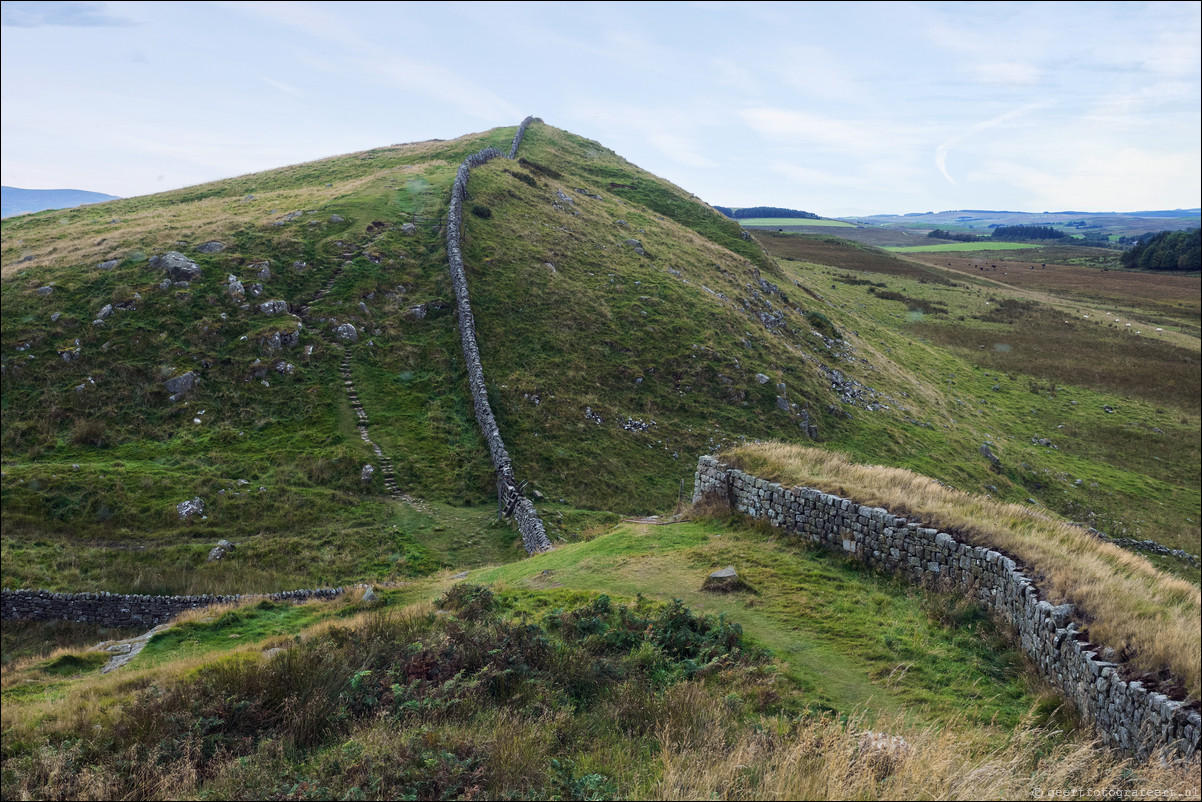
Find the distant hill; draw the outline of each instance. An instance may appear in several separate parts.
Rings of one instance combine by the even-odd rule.
[[[0,190],[0,216],[7,218],[15,215],[53,209],[71,208],[83,205],[93,204],[118,199],[118,196],[76,189],[64,189],[42,190],[3,186]]]
[[[737,208],[718,206],[712,207],[727,217],[734,219],[774,218],[790,218],[821,219],[819,215],[810,212],[779,207],[764,206]]]

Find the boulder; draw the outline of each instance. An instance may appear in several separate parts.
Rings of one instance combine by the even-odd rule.
[[[96,320],[103,320],[110,316],[113,312],[113,308],[112,304],[107,304],[98,312]]]
[[[268,262],[260,262],[250,265],[251,269],[258,268],[258,278],[262,281],[267,281],[271,279],[272,275],[269,264]]]
[[[151,267],[163,269],[172,281],[192,281],[200,279],[202,275],[202,270],[198,264],[177,251],[170,251],[163,255],[152,257],[150,261]]]
[[[999,458],[992,452],[988,443],[981,445],[980,453],[990,461],[995,466],[1000,467],[1001,463]]]
[[[241,281],[233,274],[228,274],[228,292],[231,296],[239,299],[244,296],[244,287]]]
[[[624,244],[631,248],[639,255],[645,255],[645,251],[640,241],[633,238],[628,238]]]
[[[701,588],[704,591],[725,593],[743,591],[750,591],[751,587],[739,577],[735,568],[729,565],[725,568],[714,571],[707,577]]]
[[[404,235],[409,236],[416,235],[417,231],[416,226],[412,223],[404,223],[401,227],[401,231]]]
[[[367,603],[376,602],[379,598],[374,589],[375,588],[369,586],[364,592],[361,601]]]
[[[365,464],[361,470],[360,480],[365,484],[370,483],[373,477],[375,469],[371,464]]]
[[[276,331],[267,336],[260,338],[260,345],[265,349],[271,351],[279,351],[299,344],[299,331]]]
[[[207,558],[206,562],[213,562],[221,560],[228,552],[219,546],[215,546],[210,552]]]
[[[222,252],[226,247],[222,242],[214,240],[204,243],[196,248],[197,252],[206,254]]]
[[[171,394],[176,395],[191,391],[194,387],[198,378],[197,374],[191,370],[164,381],[164,386]]]
[[[337,214],[332,214],[330,218],[330,222],[335,223],[340,223],[345,222],[345,218]]]
[[[352,343],[357,342],[358,338],[358,331],[351,323],[343,323],[334,329],[335,334],[342,339]]]
[[[288,304],[285,300],[275,299],[258,304],[258,307],[260,312],[266,315],[274,315],[288,313]]]
[[[48,285],[40,287],[36,290],[37,294],[45,296],[49,295],[53,292],[54,288],[52,285]]]
[[[102,262],[97,265],[97,268],[102,271],[106,271],[111,270],[120,264],[120,259],[113,259]]]
[[[770,381],[770,377],[766,375],[758,372],[755,376],[755,380],[762,385],[766,384]]]
[[[205,506],[203,500],[196,496],[195,498],[177,503],[176,508],[179,520],[186,520],[194,516],[198,516],[203,514]]]

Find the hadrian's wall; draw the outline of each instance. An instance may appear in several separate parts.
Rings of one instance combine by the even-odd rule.
[[[42,590],[17,590],[3,589],[0,593],[0,620],[63,620],[109,627],[152,627],[169,621],[184,611],[222,604],[236,604],[254,600],[267,600],[300,602],[316,599],[329,599],[342,595],[348,588],[332,588],[306,589],[266,594],[178,596],[122,595],[104,592],[92,593],[58,593]]]
[[[503,155],[496,148],[486,148],[470,156],[460,165],[452,188],[446,236],[449,266],[458,315],[460,336],[476,418],[487,443],[497,479],[498,501],[503,514],[515,519],[527,552],[533,554],[553,548],[532,502],[523,495],[514,475],[513,467],[489,403],[476,335],[461,246],[463,208],[468,196],[467,187],[471,169]],[[528,126],[535,118],[527,117],[520,125],[514,137],[508,158],[515,156]]]
[[[959,542],[950,535],[895,515],[882,508],[872,508],[810,488],[790,488],[762,480],[703,455],[695,475],[694,502],[712,494],[727,500],[732,509],[852,556],[873,567],[908,576],[917,582],[947,582],[972,594],[1010,626],[1044,678],[1065,693],[1106,742],[1142,757],[1165,745],[1187,758],[1197,755],[1202,724],[1197,704],[1178,702],[1134,679],[1123,679],[1121,665],[1102,660],[1071,619],[1072,605],[1055,606],[1040,598],[1037,587],[1014,560],[994,550]]]

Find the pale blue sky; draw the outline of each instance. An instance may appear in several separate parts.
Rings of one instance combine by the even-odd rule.
[[[544,3],[4,2],[2,34],[2,183],[29,188],[76,188],[122,195],[142,194],[392,143],[454,136],[517,122],[528,113],[597,141],[714,204],[787,206],[830,215],[958,209],[1125,211],[1199,206],[1202,189],[1201,3]]]

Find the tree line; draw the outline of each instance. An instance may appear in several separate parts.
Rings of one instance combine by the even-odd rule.
[[[1202,271],[1202,228],[1174,231],[1164,231],[1154,234],[1145,235],[1129,250],[1123,253],[1121,260],[1124,267],[1145,270]]]
[[[736,219],[767,218],[790,218],[821,219],[819,215],[810,212],[790,209],[780,207],[762,206],[733,209],[731,207],[715,206],[713,208],[729,218]]]

